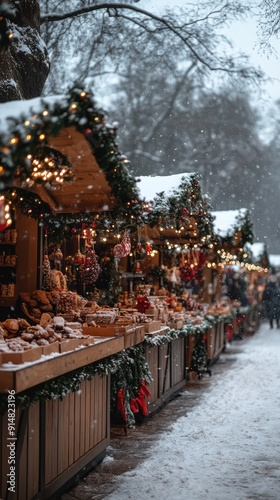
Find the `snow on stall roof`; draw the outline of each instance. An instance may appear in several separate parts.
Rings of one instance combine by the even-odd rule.
[[[256,258],[260,257],[263,253],[265,245],[265,243],[263,242],[256,242],[252,244],[247,243],[247,245],[251,251],[253,255],[254,258]]]
[[[183,177],[188,178],[194,174],[186,173],[180,173],[167,176],[140,176],[139,178],[141,182],[139,182],[138,187],[139,188],[141,197],[149,201],[153,200],[157,194],[164,191],[167,195],[172,193],[173,190],[178,188],[181,183]]]
[[[238,216],[241,215],[245,215],[247,209],[243,208],[238,210],[234,210],[216,211],[212,212],[214,217],[215,217],[214,223],[214,227],[216,231],[221,236],[225,236],[228,232],[236,224]]]
[[[270,265],[274,266],[275,267],[280,267],[280,255],[276,254],[269,254],[269,261]]]
[[[6,103],[0,103],[0,133],[8,133],[10,126],[10,122],[9,118],[14,118],[18,119],[22,116],[28,117],[33,115],[34,113],[38,113],[42,111],[44,107],[43,102],[48,104],[51,108],[56,102],[62,103],[65,96],[61,95],[55,95],[57,96],[40,97],[28,100],[20,100],[10,101]]]

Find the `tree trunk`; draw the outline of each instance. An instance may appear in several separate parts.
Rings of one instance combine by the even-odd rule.
[[[40,36],[40,17],[39,2],[36,0],[12,0],[9,2],[15,9],[16,17],[10,24],[11,31],[13,32],[13,37],[7,49],[4,48],[0,49],[0,102],[6,102],[12,100],[33,98],[41,95],[49,70],[49,62],[46,48],[44,43]]]

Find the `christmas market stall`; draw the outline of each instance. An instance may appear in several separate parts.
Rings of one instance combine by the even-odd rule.
[[[165,321],[170,330],[160,335],[146,335],[146,357],[153,379],[149,386],[151,396],[148,402],[149,412],[153,413],[183,386],[192,373],[200,377],[207,369],[207,351],[205,339],[207,331],[212,331],[212,326],[204,320],[208,304],[203,301],[204,268],[208,252],[212,245],[213,229],[213,220],[208,199],[202,195],[198,175],[193,173],[161,177],[140,177],[139,189],[147,205],[146,225],[143,233],[149,246],[156,250],[154,256],[145,256],[139,263],[140,273],[144,273],[150,278],[147,313],[160,317],[165,317]]]
[[[250,299],[250,303],[259,304],[259,308],[261,305],[262,297],[265,286],[268,276],[272,271],[277,272],[277,255],[274,262],[272,254],[268,254],[267,245],[263,242],[255,242],[251,244],[247,243],[245,249],[249,256],[250,264],[252,264],[248,266],[250,270],[250,280],[248,288],[248,291]]]
[[[92,95],[77,87],[65,96],[1,104],[0,160],[1,218],[1,319],[0,332],[1,454],[0,458],[1,482],[1,498],[8,498],[12,491],[14,499],[53,498],[80,474],[103,458],[110,440],[110,376],[119,371],[128,348],[144,341],[145,327],[128,314],[122,318],[115,307],[120,290],[114,257],[121,255],[113,249],[122,250],[122,258],[131,248],[125,228],[136,225],[141,211],[135,179],[131,177],[125,167],[126,158],[121,154],[115,141],[116,127],[105,122],[104,112],[97,110]],[[142,378],[134,391],[136,396],[145,382]],[[108,250],[107,242],[110,238],[112,250]],[[99,288],[94,287],[99,279]]]
[[[214,268],[214,272],[216,276],[215,285],[213,291],[213,303],[210,311],[213,315],[220,314],[221,303],[227,304],[231,311],[232,320],[228,321],[226,326],[227,340],[242,338],[245,334],[251,334],[256,330],[258,323],[258,300],[254,295],[252,288],[257,275],[258,277],[267,271],[262,267],[254,264],[251,253],[250,248],[253,244],[253,226],[250,217],[250,212],[246,209],[234,210],[212,212],[215,218],[214,223],[216,233],[218,237],[214,248],[211,266]]]

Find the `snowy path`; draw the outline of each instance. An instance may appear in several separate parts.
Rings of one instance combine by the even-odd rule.
[[[280,500],[280,423],[280,330],[271,330],[264,323],[256,334],[240,344],[235,363],[222,377],[218,377],[199,403],[185,416],[178,419],[167,433],[161,436],[149,451],[150,457],[135,469],[119,476],[116,480],[113,493],[103,497],[112,500],[142,499],[203,500]],[[187,390],[183,397],[189,398]]]

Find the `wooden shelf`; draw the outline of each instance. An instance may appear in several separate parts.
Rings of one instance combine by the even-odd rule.
[[[11,297],[0,297],[0,307],[7,307],[14,306],[16,298],[15,296]]]

